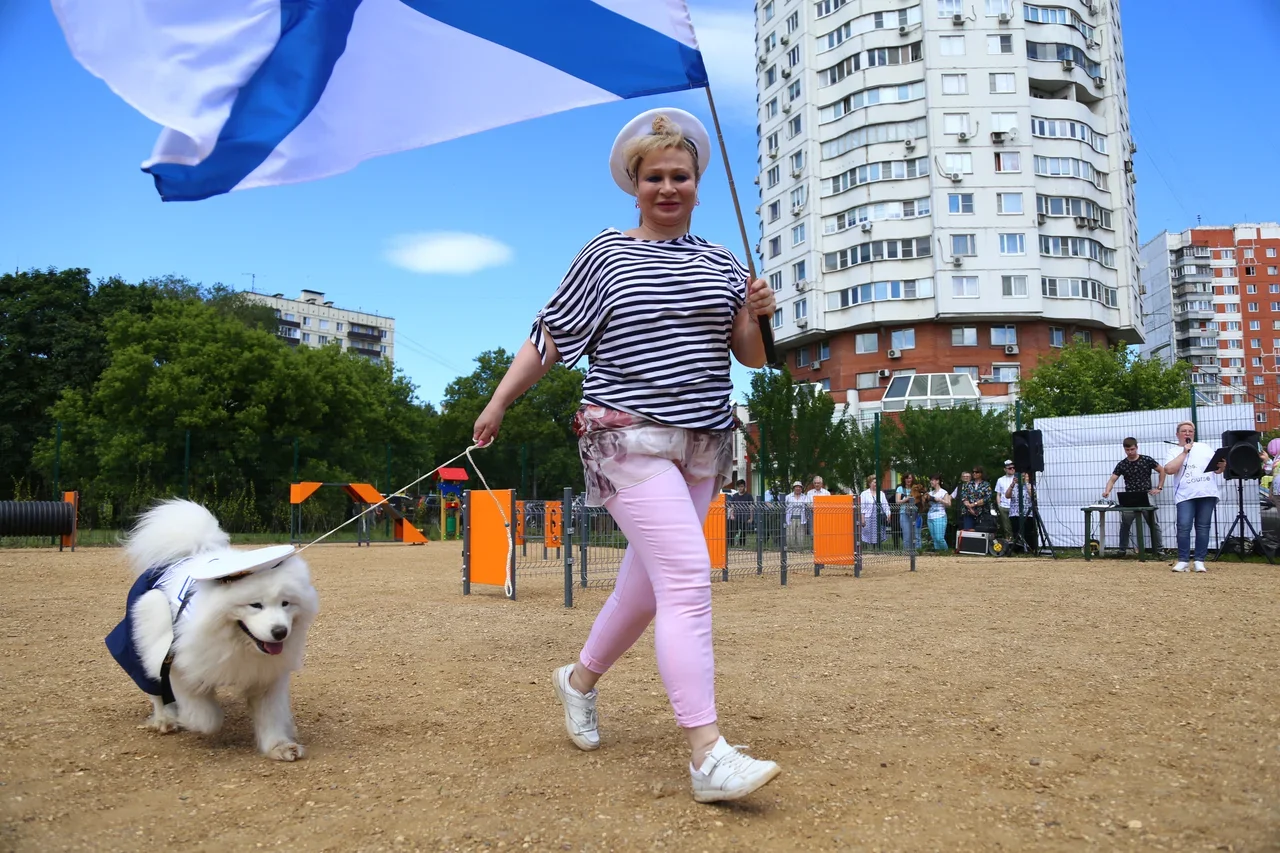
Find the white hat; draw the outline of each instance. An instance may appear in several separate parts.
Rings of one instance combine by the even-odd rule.
[[[1013,460],[1009,459],[1006,459],[1003,463],[1005,467],[1012,466],[1015,464]]]
[[[635,183],[627,173],[624,151],[626,144],[633,139],[652,134],[652,123],[658,115],[665,115],[679,126],[683,134],[693,145],[697,153],[697,166],[699,179],[704,174],[712,156],[710,137],[703,123],[694,115],[686,111],[674,108],[658,108],[641,113],[625,125],[616,138],[610,154],[610,169],[615,182],[625,192],[632,196],[636,195]]]
[[[196,555],[185,561],[184,570],[192,578],[198,580],[223,579],[276,567],[295,554],[297,549],[292,545],[277,545],[245,551],[222,551]]]
[[[794,483],[793,481],[792,487],[799,487],[803,488],[803,484],[799,481],[795,481]]]

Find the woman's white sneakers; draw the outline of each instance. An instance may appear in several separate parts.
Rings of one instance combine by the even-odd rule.
[[[1197,560],[1193,564],[1193,571],[1198,573],[1202,573],[1207,572],[1207,569],[1202,561]]]
[[[740,746],[730,746],[721,736],[707,755],[700,770],[690,766],[694,800],[701,803],[738,800],[754,792],[778,776],[781,771],[775,762],[755,759],[742,752],[746,747]]]
[[[1172,568],[1172,572],[1184,573],[1189,571],[1189,567],[1187,561],[1179,561]],[[1191,571],[1198,573],[1206,573],[1207,569],[1202,561],[1196,560],[1193,564]]]
[[[584,695],[571,686],[569,679],[574,667],[572,663],[557,669],[553,675],[553,684],[556,696],[564,708],[564,719],[566,731],[575,745],[582,750],[589,751],[599,748],[600,744],[596,706],[598,692],[594,688]]]

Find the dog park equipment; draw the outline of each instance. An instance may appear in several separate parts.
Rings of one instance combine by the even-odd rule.
[[[0,501],[0,537],[37,536],[59,536],[59,552],[66,546],[74,552],[77,538],[78,491],[63,492],[63,501]]]
[[[389,501],[383,503],[384,497],[375,487],[366,483],[329,483],[306,481],[290,485],[291,542],[297,543],[303,540],[301,504],[323,486],[336,486],[342,488],[362,514],[369,506],[381,503],[394,521],[394,539],[409,544],[426,544],[429,540],[405,518],[404,514]],[[362,515],[361,520],[357,525],[357,546],[371,543],[372,519]]]

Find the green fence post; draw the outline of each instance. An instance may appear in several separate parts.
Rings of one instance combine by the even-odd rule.
[[[519,495],[523,499],[527,498],[527,443],[522,443],[521,448],[521,466],[520,489]]]
[[[299,482],[299,438],[295,436],[293,440],[293,477],[292,482],[296,483]]]
[[[1015,431],[1021,431],[1022,427],[1022,407],[1021,400],[1019,399],[1015,401]]]
[[[1196,400],[1196,392],[1193,384],[1190,388],[1190,419],[1194,426],[1196,426],[1198,431]]]
[[[877,411],[874,415],[874,463],[875,489],[873,499],[873,515],[876,525],[877,548],[879,546],[884,532],[881,528],[880,513],[880,493],[881,473],[880,469],[881,443],[881,414]]]
[[[55,452],[53,471],[53,481],[54,489],[53,500],[60,500],[60,450],[62,438],[62,425],[60,420],[56,425]]]
[[[392,456],[390,443],[388,441],[385,446],[386,452],[386,466],[387,472],[386,485],[386,495],[389,499],[392,494],[391,460]],[[386,537],[391,539],[391,527],[392,521],[390,513],[386,511],[384,528]]]
[[[183,489],[183,499],[189,499],[189,477],[190,455],[190,429],[185,430],[184,449],[184,466]]]

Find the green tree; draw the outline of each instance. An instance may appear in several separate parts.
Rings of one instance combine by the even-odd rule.
[[[1189,366],[1181,360],[1170,366],[1155,358],[1142,358],[1124,343],[1111,348],[1093,347],[1076,341],[1052,358],[1043,358],[1019,386],[1025,414],[1032,420],[1047,417],[1163,409],[1185,405],[1188,399],[1187,382]]]
[[[497,441],[477,453],[476,458],[492,488],[521,488],[523,473],[524,497],[557,498],[566,485],[581,491],[584,483],[576,436],[572,432],[572,419],[581,402],[583,373],[558,364],[507,409]],[[481,353],[476,359],[477,367],[471,374],[456,379],[446,387],[436,434],[442,460],[451,457],[471,444],[473,424],[489,401],[514,357],[502,348]],[[481,487],[477,479],[472,484]]]
[[[1009,414],[1007,410],[981,409],[970,405],[949,409],[934,409],[909,407],[898,416],[887,416],[883,419],[890,424],[889,454],[894,468],[900,473],[910,472],[926,480],[935,473],[941,473],[948,484],[958,482],[959,474],[981,463],[993,482],[1012,451]]]
[[[765,370],[754,372],[747,404],[755,430],[746,427],[747,451],[753,467],[760,471],[766,484],[777,484],[783,489],[794,480],[806,482],[819,474],[831,480],[830,485],[850,485],[842,478],[842,458],[845,453],[850,427],[841,413],[837,416],[836,405],[830,395],[815,390],[811,384],[795,384],[786,366],[776,370]]]

